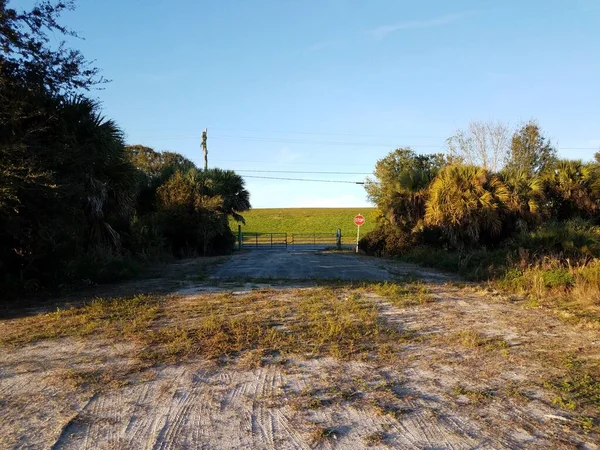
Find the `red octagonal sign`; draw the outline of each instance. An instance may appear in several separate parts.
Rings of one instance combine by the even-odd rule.
[[[362,225],[365,223],[365,217],[360,214],[356,216],[355,216],[354,220],[354,224],[360,227]]]

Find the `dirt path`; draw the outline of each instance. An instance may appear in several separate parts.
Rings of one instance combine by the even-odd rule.
[[[357,257],[351,253],[306,251],[295,251],[291,252],[280,250],[273,251],[265,250],[255,250],[236,254],[226,263],[222,265],[212,272],[211,276],[218,279],[250,278],[257,279],[290,279],[303,280],[326,279],[382,281],[391,279],[390,275],[387,270],[376,265],[373,259]]]
[[[598,435],[586,428],[582,416],[597,421],[596,409],[556,405],[557,392],[548,384],[570,372],[564,361],[592,361],[600,355],[599,331],[569,323],[554,312],[532,307],[525,302],[481,289],[439,282],[441,275],[409,266],[398,266],[401,273],[421,274],[427,281],[418,287],[428,295],[403,298],[405,303],[394,302],[377,292],[336,286],[346,296],[359,296],[377,307],[382,321],[410,336],[395,355],[345,360],[274,354],[256,361],[250,352],[226,361],[190,358],[180,362],[139,367],[140,343],[89,336],[51,339],[10,347],[0,347],[0,448],[109,449],[251,448],[281,449],[336,448],[466,449],[470,448],[597,449]],[[173,295],[167,299],[169,309],[206,302],[212,294]],[[259,289],[272,302],[296,295],[297,289],[280,285],[274,290]],[[235,290],[232,302],[252,293],[224,287],[214,289]],[[20,324],[0,321],[0,336],[12,327]],[[91,376],[97,368],[124,376]],[[307,292],[323,288],[306,288]]]

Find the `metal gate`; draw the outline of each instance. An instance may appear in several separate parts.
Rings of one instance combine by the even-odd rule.
[[[308,250],[324,250],[330,248],[339,248],[352,246],[351,242],[346,243],[339,234],[335,232],[307,233],[280,233],[258,232],[241,232],[236,237],[236,248],[239,250],[282,250],[295,251]]]
[[[253,233],[245,232],[238,235],[236,239],[236,247],[239,249],[286,249],[288,244],[287,233]]]

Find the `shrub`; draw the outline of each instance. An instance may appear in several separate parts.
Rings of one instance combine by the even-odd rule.
[[[426,205],[425,221],[426,225],[439,228],[449,240],[453,247],[460,249],[472,248],[478,246],[483,242],[490,244],[496,243],[503,229],[503,221],[506,216],[506,204],[510,198],[510,194],[507,188],[495,175],[483,168],[474,166],[452,165],[441,170],[429,188],[429,198]]]
[[[515,247],[528,249],[538,255],[557,254],[566,257],[586,258],[587,257],[600,257],[600,227],[594,226],[589,222],[581,220],[572,220],[565,222],[550,222],[533,231],[517,235],[514,244]]]
[[[359,242],[359,248],[369,255],[380,256],[399,256],[409,249],[414,246],[418,238],[418,235],[402,231],[401,229],[389,224],[381,223],[376,229],[366,234]]]
[[[484,249],[464,253],[425,246],[420,246],[407,251],[402,255],[402,259],[406,261],[421,264],[425,266],[435,268],[454,273],[458,273],[466,279],[471,280],[488,280],[503,275],[507,269],[509,253],[507,249],[488,250]]]
[[[568,269],[563,268],[559,268],[540,272],[544,283],[547,288],[566,287],[571,287],[575,282],[575,277],[570,273]]]

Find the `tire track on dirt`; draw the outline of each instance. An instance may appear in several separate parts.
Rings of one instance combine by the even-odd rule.
[[[71,435],[70,429],[77,425],[77,421],[81,416],[81,414],[85,412],[91,403],[97,399],[98,393],[94,393],[82,407],[79,412],[75,414],[62,426],[58,436],[55,441],[50,447],[51,450],[58,450],[64,448],[66,438]]]

